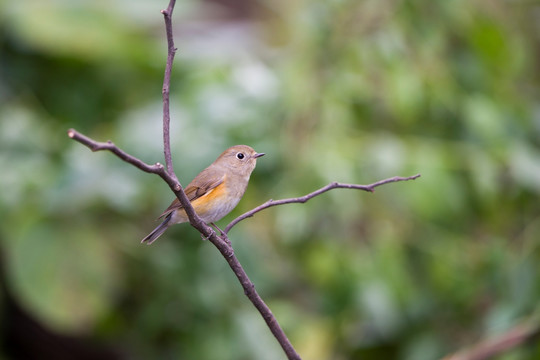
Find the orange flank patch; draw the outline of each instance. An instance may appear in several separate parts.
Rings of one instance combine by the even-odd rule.
[[[196,199],[191,203],[199,216],[203,217],[209,212],[215,211],[223,206],[228,200],[227,192],[224,183],[222,183],[202,196]]]

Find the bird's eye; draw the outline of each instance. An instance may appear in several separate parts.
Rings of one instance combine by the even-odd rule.
[[[236,157],[240,160],[244,159],[245,155],[242,153],[240,152],[236,154]]]

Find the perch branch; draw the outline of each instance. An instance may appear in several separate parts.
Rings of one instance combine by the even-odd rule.
[[[218,249],[230,266],[243,288],[245,294],[259,312],[278,341],[289,359],[301,359],[295,350],[274,316],[270,309],[262,299],[255,289],[254,285],[247,275],[241,264],[235,255],[233,248],[229,245],[230,241],[226,234],[219,237],[213,229],[202,221],[199,216],[195,214],[193,218],[190,217],[190,224],[211,241],[214,246]],[[68,132],[68,136],[86,146],[93,151],[107,150],[118,156],[121,159],[135,166],[145,172],[156,174],[166,181],[179,199],[185,195],[178,182],[170,176],[161,164],[149,165],[138,159],[126,153],[111,142],[97,142],[71,128]]]
[[[259,212],[265,209],[275,206],[294,203],[304,203],[313,198],[330,190],[339,188],[363,190],[373,193],[376,187],[389,183],[402,181],[415,180],[422,175],[417,174],[409,177],[398,177],[398,176],[382,180],[376,182],[368,185],[348,184],[344,184],[336,182],[333,182],[321,188],[306,195],[300,197],[277,200],[273,200],[271,199],[259,206],[241,215],[229,223],[224,230],[226,234],[238,223],[243,220],[250,217]]]
[[[190,217],[190,224],[212,242],[224,257],[241,284],[247,297],[257,309],[280,344],[289,359],[300,359],[292,345],[269,308],[259,295],[234,253],[227,235],[218,236],[213,229],[205,224],[195,213],[194,218]],[[177,180],[171,177],[161,164],[149,165],[120,149],[111,141],[103,142],[98,142],[70,128],[68,136],[86,146],[93,151],[99,151],[103,150],[110,151],[124,161],[133,165],[145,172],[159,175],[165,181],[180,200],[185,194]],[[356,189],[371,192],[377,187],[389,183],[401,181],[413,180],[421,176],[418,174],[410,177],[395,177],[382,180],[369,185],[332,183],[311,193],[301,197],[278,200],[271,200],[247,212],[231,222],[224,231],[227,233],[232,227],[242,220],[270,207],[292,203],[303,203],[330,190],[338,188]],[[186,198],[187,203],[191,206]]]

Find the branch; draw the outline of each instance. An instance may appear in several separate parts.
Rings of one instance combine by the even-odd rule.
[[[163,102],[163,132],[164,154],[167,172],[175,178],[170,147],[170,102],[169,98],[170,88],[170,81],[173,61],[177,50],[174,45],[174,41],[172,27],[172,15],[176,0],[170,0],[168,8],[160,11],[164,17],[166,31],[166,35],[168,47],[168,52],[166,65],[162,90]]]
[[[162,93],[163,99],[163,140],[166,171],[162,164],[149,165],[123,151],[117,147],[110,141],[104,143],[95,141],[79,133],[73,129],[68,130],[68,136],[73,139],[87,146],[93,151],[106,150],[110,151],[123,160],[134,165],[145,172],[157,174],[167,183],[182,205],[187,215],[191,225],[201,232],[206,238],[216,237],[215,242],[221,241],[216,235],[214,230],[206,224],[202,220],[195,212],[180,183],[173,169],[172,159],[170,145],[170,103],[169,96],[170,82],[173,62],[176,51],[174,44],[171,18],[176,0],[170,0],[167,9],[161,11],[164,17],[168,47],[168,53],[163,83]]]
[[[235,255],[227,234],[230,229],[239,222],[269,207],[292,203],[303,203],[330,190],[338,188],[356,189],[373,192],[376,187],[393,182],[412,180],[419,178],[419,174],[409,177],[394,177],[379,181],[369,185],[343,184],[335,182],[306,195],[301,197],[278,200],[270,200],[235,219],[224,229],[225,233],[220,236],[210,227],[195,213],[178,180],[165,170],[162,164],[149,165],[122,150],[110,141],[104,142],[98,142],[70,128],[67,135],[72,139],[79,142],[94,151],[110,151],[124,161],[131,164],[145,172],[159,175],[169,186],[183,205],[187,202],[188,206],[184,206],[190,220],[190,224],[194,227],[218,249],[230,266],[244,290],[245,294],[259,312],[283,349],[289,359],[301,359],[280,326],[270,309],[262,299],[255,289],[254,285],[250,280],[242,266]],[[192,214],[188,213],[188,209],[192,210]]]
[[[244,289],[245,294],[261,314],[267,325],[278,341],[289,359],[301,359],[295,350],[274,316],[270,309],[265,303],[255,289],[254,285],[250,280],[234,253],[233,249],[230,245],[230,241],[227,235],[218,236],[215,231],[202,220],[198,215],[194,213],[194,217],[190,219],[190,224],[194,227],[218,249],[228,263]],[[110,141],[104,142],[98,142],[72,129],[68,130],[68,136],[86,146],[93,151],[99,151],[104,150],[109,151],[116,155],[121,159],[135,166],[145,172],[159,175],[162,179],[166,181],[178,198],[182,201],[181,196],[184,196],[189,206],[193,209],[181,187],[177,180],[172,178],[161,164],[149,165],[118,148],[117,146]]]
[[[170,147],[170,133],[169,129],[170,119],[170,103],[169,99],[170,79],[174,56],[176,51],[173,40],[171,16],[175,5],[175,0],[170,0],[168,8],[160,12],[164,15],[168,45],[168,53],[162,91],[163,99],[163,131],[164,153],[166,165],[166,171],[162,164],[149,165],[123,151],[110,141],[104,142],[97,142],[73,129],[68,130],[68,136],[95,151],[106,150],[111,152],[123,160],[146,172],[159,175],[169,186],[179,200],[187,214],[191,225],[195,228],[217,248],[229,264],[242,286],[246,295],[260,313],[286,354],[289,359],[297,360],[301,359],[295,350],[269,308],[261,298],[235,255],[229,239],[225,233],[221,237],[196,214],[174,172]]]
[[[375,188],[388,183],[412,180],[414,180],[421,176],[420,174],[408,177],[398,177],[398,176],[382,180],[368,185],[346,184],[335,182],[333,182],[319,189],[301,197],[283,199],[279,200],[273,200],[271,199],[259,206],[241,215],[232,221],[225,227],[224,232],[227,234],[236,224],[245,219],[251,217],[255,214],[265,209],[275,206],[294,203],[304,203],[311,199],[328,191],[334,189],[341,188],[362,190],[370,192],[374,192]]]
[[[176,51],[174,44],[172,25],[172,15],[176,0],[170,0],[168,7],[160,12],[164,15],[164,18],[168,48],[168,52],[166,66],[164,76],[162,92],[163,102],[163,135],[164,153],[166,168],[167,178],[161,176],[169,185],[177,197],[184,209],[192,226],[193,226],[208,238],[214,233],[213,229],[206,225],[195,212],[180,183],[173,169],[172,157],[170,146],[170,82],[173,62]]]
[[[263,300],[255,289],[255,285],[251,282],[245,271],[237,258],[232,251],[232,247],[230,247],[230,241],[225,233],[221,237],[225,245],[223,246],[218,246],[210,237],[210,241],[216,246],[230,266],[244,290],[245,294],[260,313],[270,330],[281,346],[286,355],[289,360],[301,360],[301,358],[289,340],[270,309]]]
[[[124,161],[131,164],[145,172],[159,175],[169,186],[179,200],[188,216],[191,225],[195,228],[217,248],[224,257],[240,282],[246,295],[262,316],[271,331],[283,349],[288,359],[300,360],[300,358],[269,308],[261,298],[235,255],[229,239],[227,233],[236,223],[266,208],[282,204],[298,202],[304,203],[310,199],[334,188],[341,188],[358,189],[373,192],[375,187],[388,183],[416,179],[421,175],[416,175],[408,178],[396,177],[380,181],[367,186],[351,184],[332,183],[310,194],[301,197],[275,201],[271,200],[239,217],[228,225],[224,234],[220,236],[197,215],[192,206],[174,172],[170,147],[170,104],[169,97],[171,70],[176,50],[174,46],[171,17],[175,4],[175,0],[170,0],[168,8],[161,11],[164,17],[168,44],[168,53],[162,91],[163,99],[163,137],[166,168],[159,163],[150,165],[118,148],[112,141],[98,142],[72,129],[68,130],[68,136],[94,151],[106,150],[111,152]]]
[[[194,227],[217,248],[224,257],[242,285],[245,294],[260,313],[270,329],[280,344],[289,359],[300,359],[300,357],[296,352],[268,306],[267,306],[258,293],[234,253],[233,248],[229,245],[230,241],[227,235],[218,236],[214,230],[202,221],[196,213],[190,220],[190,224]],[[182,194],[185,198],[185,194],[177,180],[173,179],[161,164],[149,165],[130,155],[120,149],[110,141],[104,142],[97,142],[81,134],[73,129],[68,130],[68,136],[73,139],[88,147],[93,151],[107,150],[118,156],[121,159],[135,166],[145,172],[159,175],[163,179],[168,183],[170,187],[181,201]],[[186,200],[190,206],[189,201],[186,197]]]
[[[205,237],[209,239],[215,235],[214,230],[207,225],[195,212],[180,183],[173,169],[172,157],[170,146],[170,84],[173,61],[175,56],[176,50],[174,43],[172,27],[172,15],[176,0],[170,0],[167,9],[161,10],[164,18],[168,48],[168,52],[162,90],[163,104],[163,135],[164,153],[166,168],[166,174],[160,176],[168,183],[183,207],[187,215],[191,225],[201,232]],[[216,243],[221,240],[215,239]]]
[[[463,350],[447,356],[441,360],[484,360],[523,344],[540,336],[540,325],[537,323],[531,322],[518,325],[504,333],[487,339],[476,344],[467,349]]]
[[[93,152],[105,150],[113,153],[123,160],[133,165],[143,171],[148,173],[152,173],[160,175],[165,172],[164,171],[163,165],[159,163],[153,165],[149,165],[138,159],[130,155],[117,147],[114,143],[110,141],[104,142],[97,142],[90,138],[80,133],[73,129],[69,129],[67,133],[70,138],[90,148]]]
[[[205,236],[209,236],[213,230],[202,221],[195,212],[176,177],[177,176],[171,176],[164,168],[162,164],[158,163],[150,165],[118,148],[112,141],[102,142],[98,142],[80,133],[74,129],[69,129],[67,133],[70,138],[86,146],[95,152],[104,150],[111,152],[124,161],[133,165],[143,171],[149,173],[157,174],[166,182],[182,204],[182,205],[187,204],[184,207],[192,225],[203,232]]]

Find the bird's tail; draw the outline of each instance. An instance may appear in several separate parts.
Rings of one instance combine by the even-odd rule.
[[[171,214],[167,215],[162,223],[158,226],[149,234],[144,238],[142,239],[141,243],[145,243],[149,246],[151,244],[163,234],[171,224],[169,224],[170,221],[172,216],[172,212]]]

